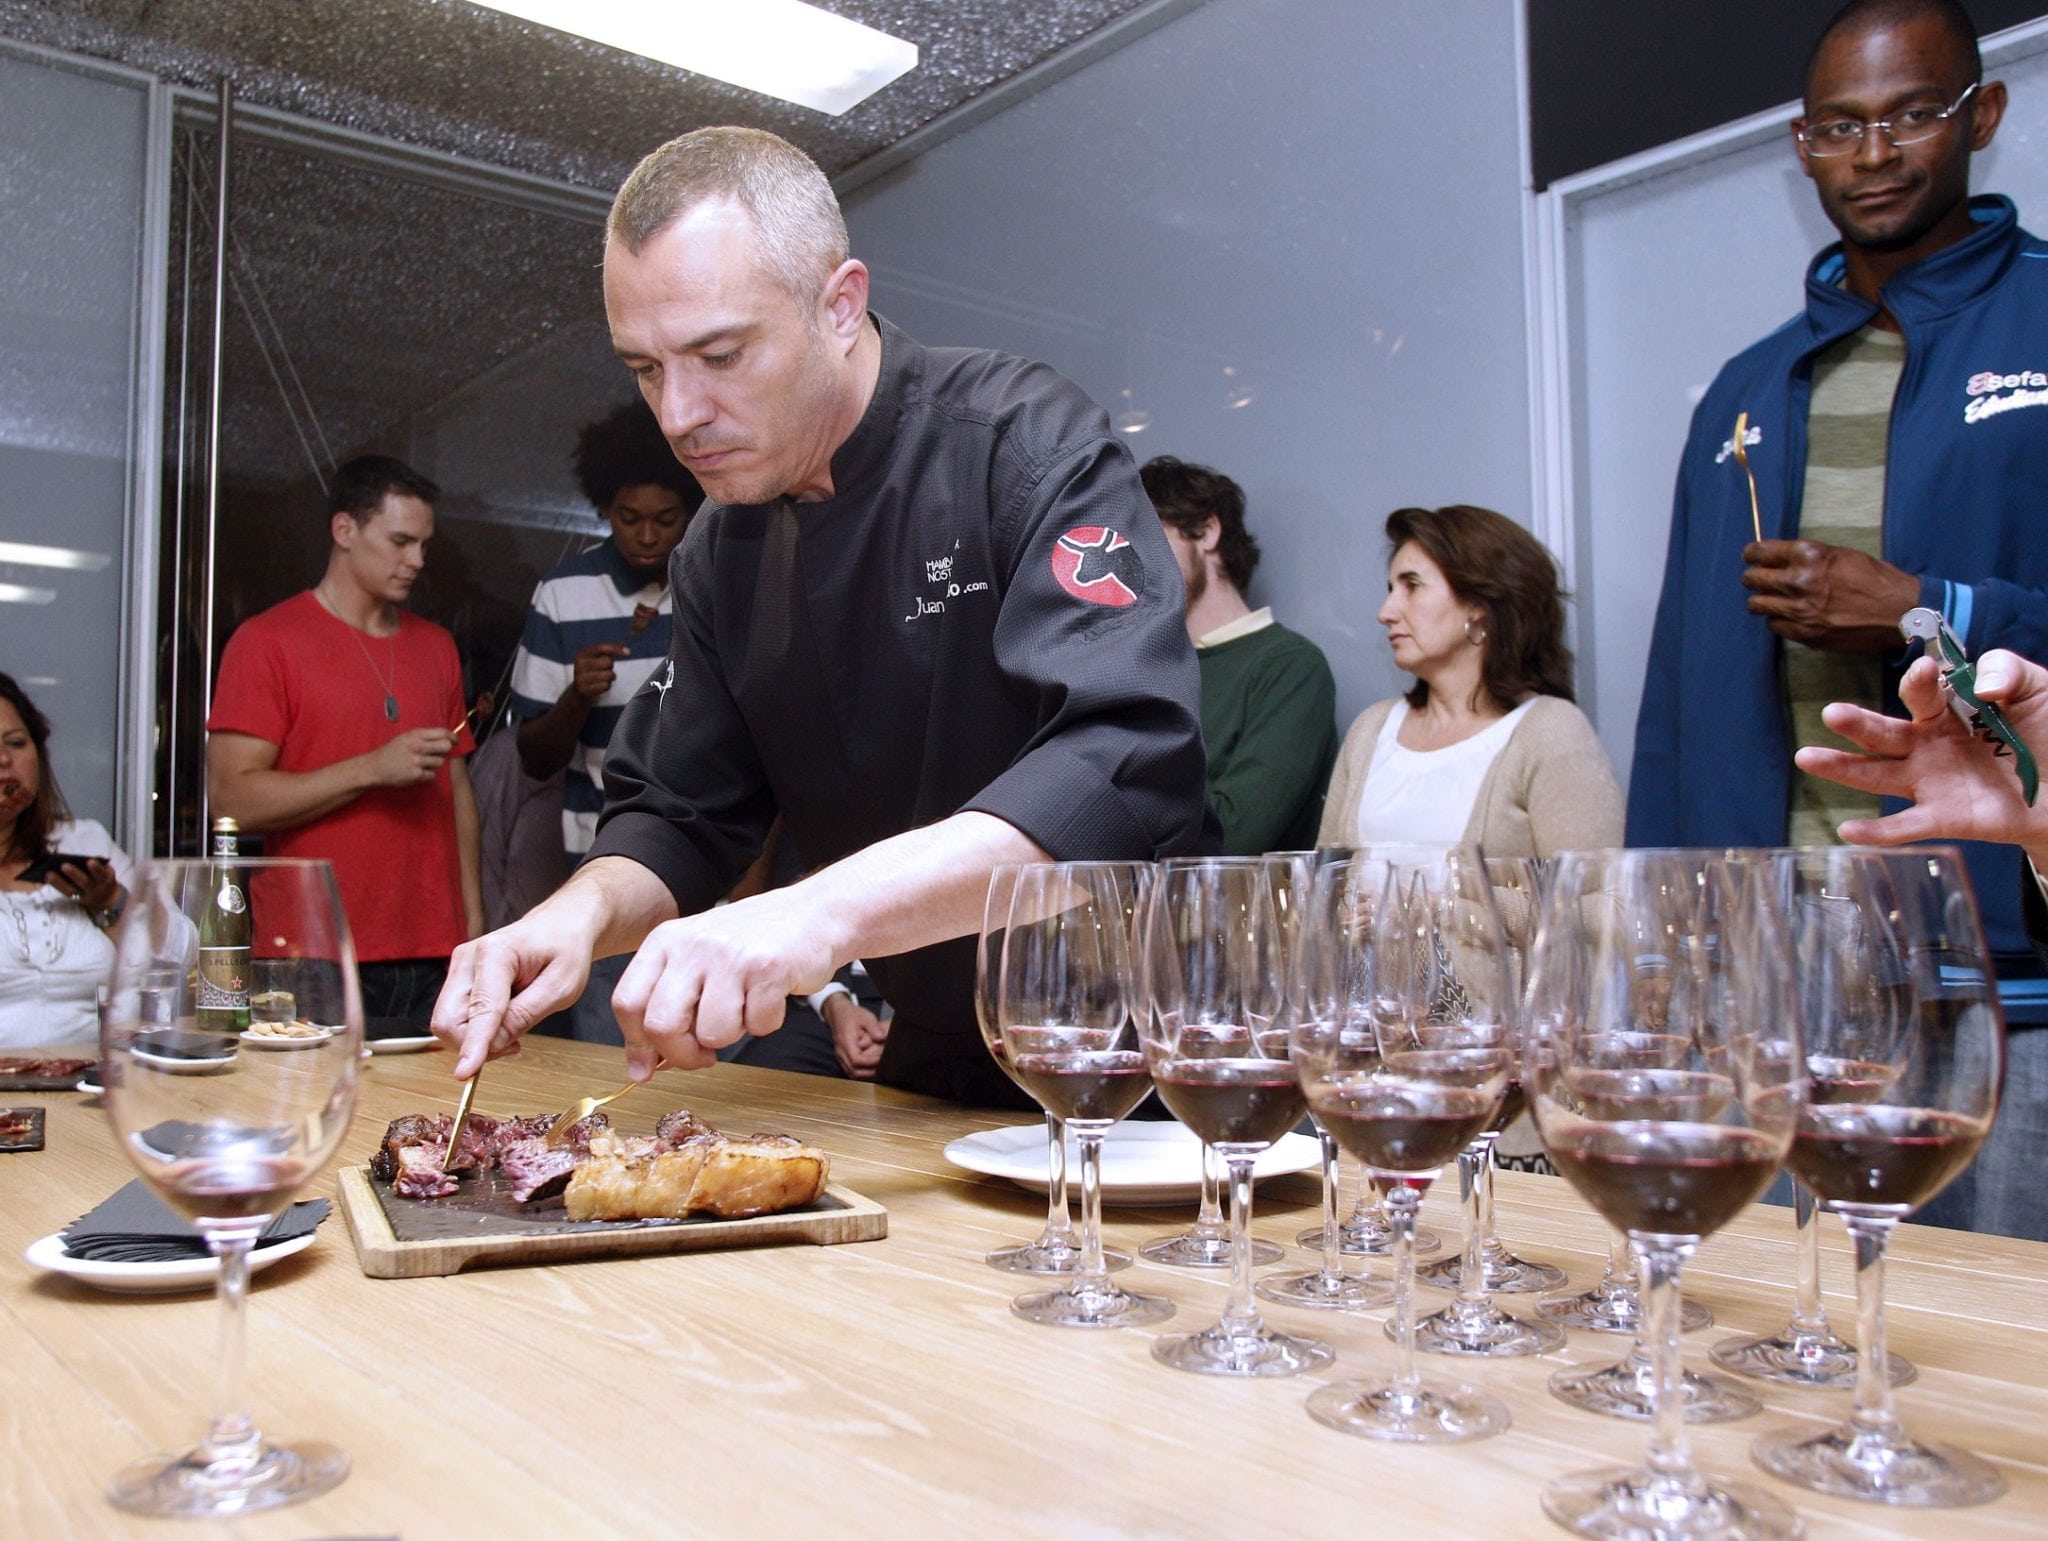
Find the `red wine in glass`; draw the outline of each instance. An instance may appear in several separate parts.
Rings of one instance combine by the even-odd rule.
[[[1129,1113],[1151,1089],[1151,1079],[1143,1054],[1136,1050],[1083,1050],[1019,1054],[1014,1065],[1024,1085],[1049,1111],[1064,1120],[1088,1122],[1114,1122]]]
[[[1548,1147],[1553,1163],[1615,1227],[1631,1233],[1697,1236],[1714,1233],[1757,1198],[1772,1181],[1781,1163],[1779,1144],[1751,1129],[1666,1123],[1653,1128],[1632,1128],[1627,1124],[1592,1125],[1552,1139]]]
[[[1796,1174],[1823,1201],[1910,1212],[1937,1193],[1973,1159],[1985,1133],[1982,1120],[1936,1110],[1878,1105],[1828,1105],[1808,1108],[1787,1159]]]
[[[1264,1149],[1290,1131],[1303,1117],[1306,1107],[1299,1079],[1289,1061],[1269,1059],[1194,1059],[1175,1062],[1155,1076],[1155,1083],[1169,1110],[1206,1143],[1219,1149]]]
[[[1459,1087],[1419,1088],[1411,1084],[1384,1085],[1368,1077],[1362,1081],[1323,1081],[1310,1089],[1310,1107],[1341,1148],[1376,1172],[1425,1172],[1432,1179],[1437,1168],[1458,1154],[1471,1139],[1487,1126],[1494,1099],[1475,1089]]]

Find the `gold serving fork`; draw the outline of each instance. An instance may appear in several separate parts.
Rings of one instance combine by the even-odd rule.
[[[595,1111],[645,1084],[640,1082],[628,1082],[625,1086],[603,1097],[582,1097],[555,1118],[544,1137],[549,1147],[558,1147],[571,1127]],[[655,1069],[659,1070],[665,1066],[665,1061],[657,1061]]]
[[[1754,538],[1760,544],[1763,539],[1756,483],[1746,450],[1747,410],[1739,414],[1734,430],[1732,442],[1733,456],[1744,472],[1747,482],[1752,514]]]

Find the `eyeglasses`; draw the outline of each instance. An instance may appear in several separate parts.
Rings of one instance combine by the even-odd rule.
[[[1895,149],[1934,139],[1979,87],[1973,83],[1950,105],[1942,109],[1924,105],[1902,108],[1887,118],[1865,121],[1849,118],[1831,118],[1795,128],[1796,137],[1810,156],[1835,157],[1859,151],[1871,129],[1878,130]]]

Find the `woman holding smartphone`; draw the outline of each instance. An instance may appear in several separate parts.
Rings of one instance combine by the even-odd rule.
[[[112,930],[127,900],[132,864],[98,822],[73,819],[48,761],[49,723],[10,674],[0,673],[0,1051],[66,1045],[97,1037],[96,990],[108,977],[113,958]]]

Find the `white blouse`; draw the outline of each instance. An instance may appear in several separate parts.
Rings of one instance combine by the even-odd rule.
[[[108,980],[114,958],[113,942],[95,926],[84,908],[47,883],[30,892],[0,889],[0,1051],[97,1045],[96,989]],[[109,859],[123,888],[132,891],[133,865],[98,822],[84,819],[52,829],[48,849]]]
[[[1469,738],[1437,750],[1417,751],[1399,744],[1398,733],[1410,710],[1405,699],[1397,700],[1378,736],[1359,805],[1357,836],[1359,844],[1393,841],[1449,845],[1463,840],[1478,793],[1488,771],[1535,700],[1534,696]]]

